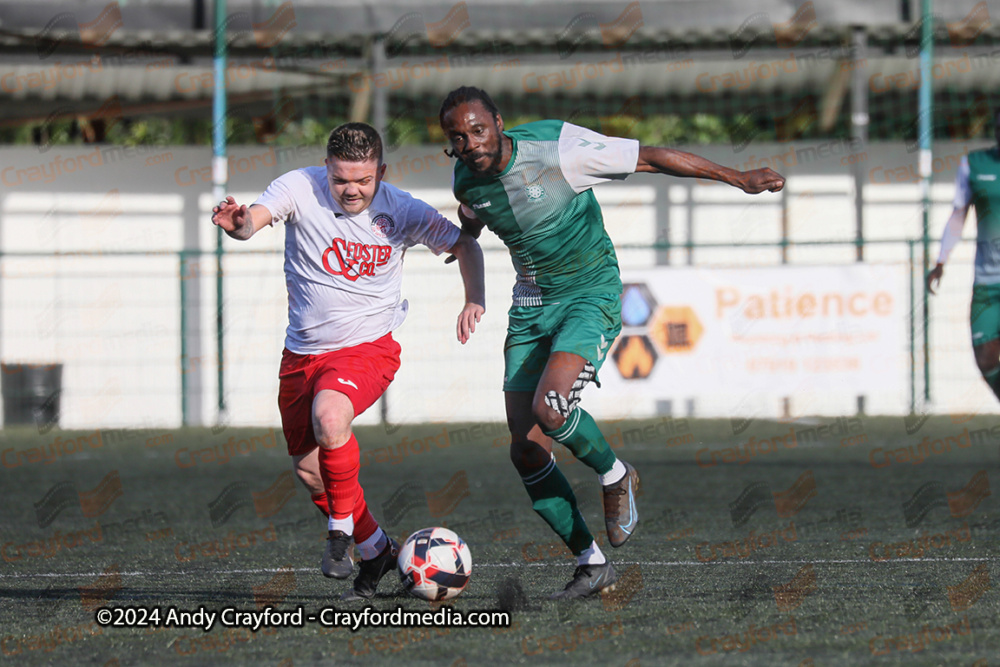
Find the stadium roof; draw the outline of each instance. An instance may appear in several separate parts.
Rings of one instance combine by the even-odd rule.
[[[859,60],[849,48],[852,26],[864,23],[870,49],[863,59],[869,73],[905,78],[916,69],[917,24],[903,22],[905,5],[895,0],[856,0],[819,4],[772,0],[643,0],[639,3],[473,1],[466,3],[308,1],[292,0],[283,4],[229,0],[226,32],[231,60],[227,86],[232,106],[285,96],[346,94],[370,85],[372,37],[379,36],[385,52],[381,68],[402,74],[386,85],[395,96],[439,95],[471,80],[495,92],[579,95],[626,95],[654,90],[669,93],[739,93],[712,84],[765,63],[786,62],[780,77],[759,84],[762,90],[825,90],[843,63]],[[42,1],[0,3],[0,51],[4,59],[0,81],[7,103],[0,108],[0,119],[22,119],[50,114],[54,105],[96,106],[113,96],[127,106],[123,113],[203,113],[211,101],[214,31],[192,28],[211,24],[211,1],[173,0],[124,4],[102,0],[82,0],[67,12],[64,3]],[[965,51],[979,58],[973,71],[946,83],[961,88],[1000,87],[1000,67],[991,66],[1000,54],[1000,43],[1000,29],[969,0],[959,0],[941,8],[936,41],[944,46],[971,43]],[[946,48],[938,51],[938,60],[956,57]],[[789,72],[788,57],[795,57],[794,70]],[[587,76],[592,71],[615,74]]]
[[[814,16],[818,25],[845,25],[903,23],[910,21],[910,3],[897,0],[842,0],[816,3],[791,0],[644,0],[640,2],[617,2],[541,0],[367,0],[227,0],[227,12],[232,23],[262,24],[270,20],[291,18],[299,25],[334,36],[383,34],[413,24],[446,26],[449,18],[468,16],[468,30],[482,34],[506,30],[518,31],[533,27],[549,30],[610,26],[618,19],[627,24],[637,19],[651,29],[737,29],[748,19],[759,16],[776,23],[791,21],[799,13]],[[117,7],[125,30],[195,30],[212,26],[212,0],[152,0],[123,2],[111,2]],[[92,23],[109,7],[109,0],[75,0],[70,12],[61,0],[17,0],[0,4],[0,23],[6,29],[41,29],[61,22]],[[968,14],[977,3],[973,0],[951,0],[947,6],[935,9],[947,20],[956,20]],[[286,4],[293,11],[276,16]]]

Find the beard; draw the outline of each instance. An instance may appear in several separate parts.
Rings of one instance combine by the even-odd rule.
[[[472,172],[482,175],[492,175],[500,172],[499,166],[502,156],[502,145],[499,141],[497,151],[491,152],[481,152],[476,155],[463,157],[461,158],[463,162]],[[482,168],[478,167],[476,160],[478,158],[486,158],[480,162],[485,164]]]

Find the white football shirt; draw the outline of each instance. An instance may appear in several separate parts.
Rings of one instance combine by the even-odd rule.
[[[383,181],[369,207],[355,216],[345,213],[331,195],[325,166],[316,166],[291,171],[276,179],[254,203],[266,207],[274,220],[286,222],[284,266],[288,296],[289,325],[286,331],[285,347],[297,354],[319,354],[373,341],[398,327],[405,318],[408,304],[401,296],[403,254],[407,248],[421,243],[437,254],[452,248],[461,230],[428,204]]]

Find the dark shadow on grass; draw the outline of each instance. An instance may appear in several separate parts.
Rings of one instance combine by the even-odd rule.
[[[128,587],[116,593],[108,600],[118,606],[126,604],[160,600],[174,603],[189,602],[197,602],[226,604],[255,603],[256,599],[252,591],[228,591],[199,589],[189,590],[143,588]],[[78,587],[43,588],[0,588],[0,608],[6,600],[16,601],[33,600],[59,600],[79,598],[80,592]],[[298,593],[283,598],[282,605],[299,602],[328,604],[337,599],[342,590],[338,589],[326,594],[304,595]],[[396,597],[389,593],[376,595],[376,599],[383,597]]]

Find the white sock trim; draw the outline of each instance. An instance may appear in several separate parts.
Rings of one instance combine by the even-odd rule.
[[[552,438],[559,442],[563,443],[572,436],[578,426],[581,414],[580,410],[574,410],[566,421],[570,423],[567,432],[563,433],[557,438]]]
[[[627,472],[626,468],[621,461],[616,459],[616,460],[611,470],[604,474],[599,476],[600,482],[602,486],[614,484],[623,479]]]
[[[370,537],[363,542],[356,545],[362,560],[370,560],[378,556],[384,549],[388,542],[388,538],[384,531],[379,527]]]
[[[354,531],[354,523],[353,516],[349,516],[344,519],[336,519],[331,516],[328,522],[328,530],[340,530],[348,535],[352,535]]]
[[[576,557],[578,565],[597,564],[603,564],[607,562],[605,557],[596,542],[592,542],[590,547]]]
[[[550,454],[550,460],[541,470],[526,477],[522,477],[522,480],[525,485],[532,485],[537,483],[543,479],[552,472],[556,464],[554,454]]]

